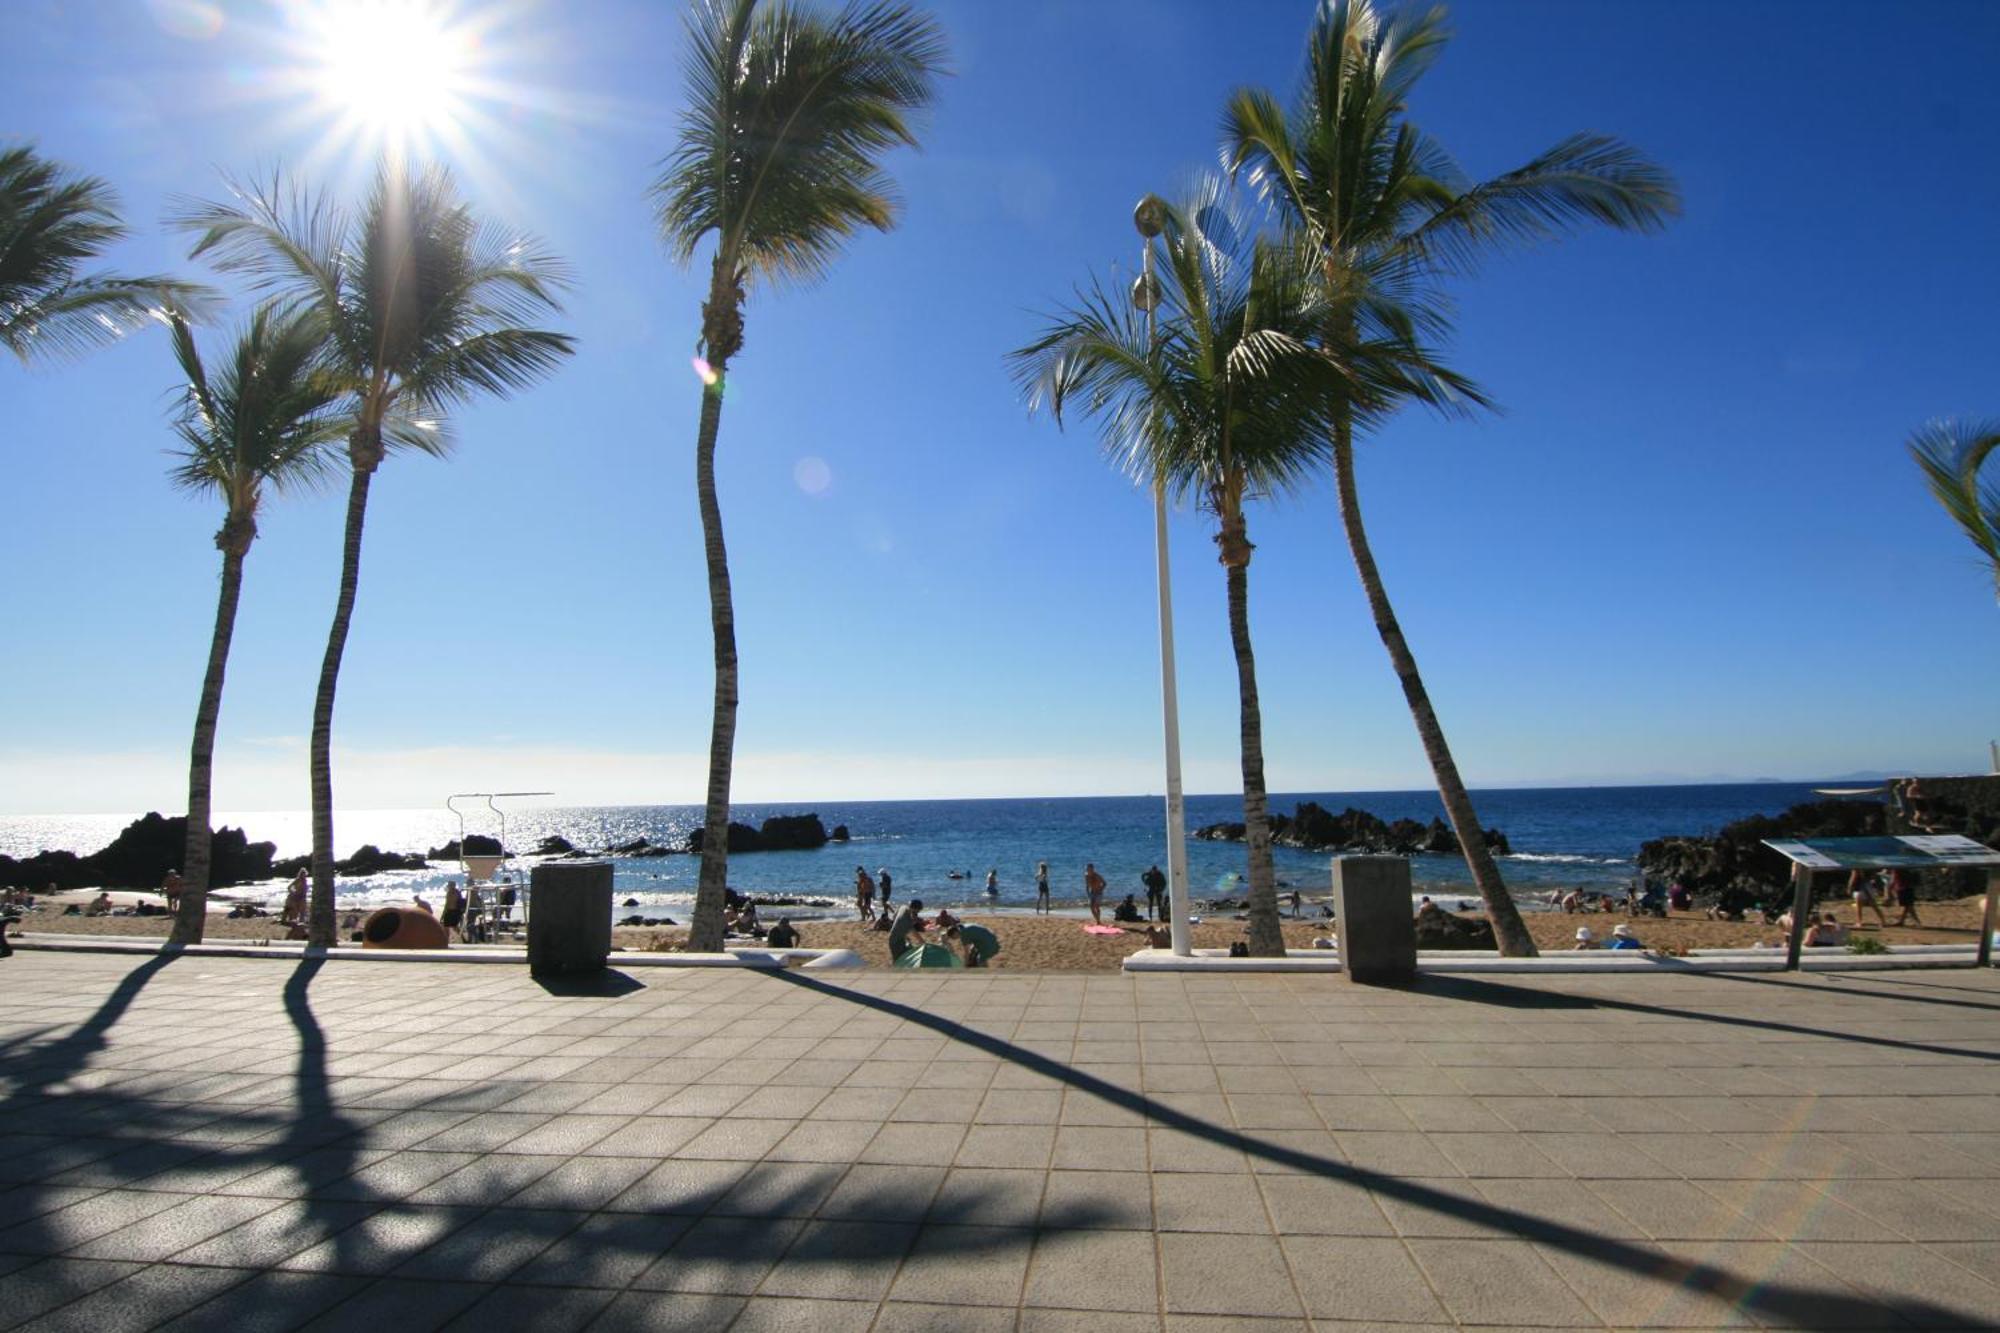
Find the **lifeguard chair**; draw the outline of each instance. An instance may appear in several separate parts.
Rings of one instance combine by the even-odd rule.
[[[498,799],[548,796],[554,793],[545,792],[459,793],[447,798],[447,807],[459,820],[458,856],[469,901],[477,890],[485,890],[479,910],[475,913],[469,903],[465,925],[467,937],[480,938],[504,932],[517,937],[525,933],[529,910],[528,882],[515,872],[502,870],[514,858],[506,839],[506,813],[496,803]],[[483,800],[496,828],[500,853],[467,854],[467,811],[458,808],[457,800]]]

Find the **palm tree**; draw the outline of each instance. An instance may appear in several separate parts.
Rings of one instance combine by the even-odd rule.
[[[334,935],[333,808],[330,749],[335,690],[356,594],[367,501],[373,476],[389,453],[410,448],[441,457],[450,447],[441,414],[450,407],[483,394],[504,395],[541,379],[574,350],[570,336],[523,326],[528,320],[561,310],[557,294],[567,283],[566,268],[534,240],[484,225],[460,199],[448,172],[435,167],[414,176],[394,162],[381,167],[364,208],[357,216],[274,177],[263,189],[237,189],[234,203],[189,203],[173,220],[198,236],[192,255],[208,254],[223,271],[243,273],[297,305],[317,310],[328,330],[330,371],[341,384],[351,473],[339,590],[317,690],[310,744],[313,841],[308,943],[331,946]]]
[[[0,148],[0,344],[25,363],[39,356],[60,357],[115,341],[140,323],[168,308],[192,311],[206,303],[204,288],[171,278],[79,273],[80,266],[126,235],[111,188],[99,178],[74,175],[25,146]]]
[[[1259,699],[1248,611],[1248,570],[1255,547],[1248,537],[1245,500],[1298,487],[1324,462],[1329,407],[1339,399],[1346,371],[1308,344],[1325,317],[1311,273],[1292,247],[1259,239],[1247,241],[1215,182],[1206,182],[1181,206],[1167,208],[1161,237],[1166,282],[1157,288],[1142,276],[1135,303],[1160,302],[1166,315],[1152,339],[1132,309],[1094,284],[1034,342],[1013,354],[1016,377],[1032,408],[1046,405],[1059,423],[1071,405],[1102,422],[1106,449],[1123,470],[1145,485],[1161,480],[1176,497],[1191,497],[1216,519],[1219,561],[1225,567],[1228,615],[1239,685],[1240,751],[1249,876],[1249,948],[1258,957],[1284,953],[1272,861]]]
[[[1907,444],[1933,495],[1972,541],[1995,578],[1996,594],[2000,594],[2000,486],[1989,480],[1982,483],[1979,475],[1990,456],[2000,449],[2000,421],[1971,422],[1954,419],[1936,420],[1913,434]]]
[[[1416,388],[1444,385],[1425,342],[1447,333],[1450,321],[1437,286],[1442,277],[1468,271],[1486,250],[1557,236],[1588,222],[1641,231],[1657,227],[1679,210],[1675,185],[1666,173],[1617,139],[1588,133],[1571,136],[1521,167],[1482,183],[1470,184],[1447,153],[1407,118],[1406,97],[1448,40],[1441,9],[1394,14],[1370,0],[1324,0],[1309,36],[1307,73],[1289,115],[1267,91],[1239,90],[1225,104],[1224,157],[1231,171],[1245,171],[1299,241],[1313,251],[1330,314],[1320,334],[1322,349],[1356,370],[1348,400],[1335,412],[1331,444],[1340,515],[1376,628],[1404,692],[1446,810],[1505,954],[1531,956],[1535,947],[1502,881],[1368,543],[1354,480],[1353,441],[1412,397],[1438,399]],[[1369,342],[1404,348],[1402,373],[1371,373],[1360,367]]]
[[[753,283],[809,282],[824,274],[848,238],[864,225],[885,231],[893,226],[897,204],[878,160],[888,149],[917,143],[906,114],[929,105],[945,58],[942,33],[933,20],[891,0],[849,4],[829,18],[788,0],[697,0],[689,14],[685,79],[691,94],[676,146],[653,188],[661,231],[679,264],[690,264],[705,236],[716,236],[699,343],[703,392],[696,447],[696,487],[703,529],[714,647],[714,699],[700,876],[688,947],[701,952],[721,949],[727,865],[727,831],[738,693],[733,604],[714,471],[714,456],[728,368],[744,345],[743,303]]]
[[[211,772],[216,728],[247,551],[258,534],[257,518],[265,486],[281,492],[324,480],[329,473],[328,445],[345,433],[343,420],[332,410],[341,393],[337,381],[320,372],[325,350],[324,327],[315,309],[307,308],[285,314],[268,304],[255,312],[228,360],[213,377],[207,372],[187,323],[177,313],[170,318],[174,350],[185,382],[173,425],[180,442],[170,479],[183,490],[222,497],[226,516],[213,541],[222,554],[221,583],[209,657],[197,711],[191,751],[182,893],[171,937],[174,943],[199,943],[203,937],[210,872]]]

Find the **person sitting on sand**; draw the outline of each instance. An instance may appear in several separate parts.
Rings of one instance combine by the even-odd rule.
[[[1573,890],[1563,896],[1560,901],[1561,909],[1565,914],[1574,914],[1582,911],[1583,903],[1581,892],[1577,890]]]
[[[1629,924],[1621,922],[1613,928],[1612,937],[1606,943],[1605,948],[1612,950],[1640,950],[1644,947]]]
[[[97,897],[84,907],[83,915],[91,917],[104,915],[110,912],[114,905],[107,892],[101,892]]]
[[[435,917],[435,911],[431,904],[419,894],[413,894],[412,905],[414,909]]]
[[[1587,927],[1579,927],[1575,934],[1574,950],[1595,950],[1599,947],[1592,931]]]
[[[909,948],[911,935],[921,936],[926,926],[920,915],[923,905],[922,900],[911,900],[897,915],[889,931],[888,949],[890,962],[894,963]]]
[[[948,909],[940,909],[933,919],[934,926],[941,931],[947,930],[954,926],[961,924],[960,919],[955,917]]]
[[[1127,894],[1114,911],[1114,920],[1120,923],[1139,923],[1145,919],[1142,915],[1132,894]]]
[[[1821,919],[1808,927],[1803,940],[1803,947],[1843,947],[1847,944],[1849,936],[1847,929],[1840,924],[1833,912],[1826,912]]]
[[[799,933],[792,925],[789,918],[781,916],[780,920],[768,933],[766,943],[773,948],[788,949],[798,947],[800,938]]]
[[[1851,873],[1848,886],[1854,910],[1854,929],[1862,928],[1864,909],[1873,911],[1880,925],[1886,928],[1887,922],[1874,891],[1874,876],[1869,872],[1857,869]]]
[[[1086,864],[1084,879],[1091,916],[1096,924],[1102,926],[1101,908],[1102,900],[1107,884],[1102,875],[1097,872],[1093,862]]]
[[[1440,929],[1449,915],[1426,895],[1421,899],[1415,915],[1415,920],[1418,928]]]

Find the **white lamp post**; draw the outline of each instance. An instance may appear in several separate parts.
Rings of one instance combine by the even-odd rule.
[[[1155,525],[1166,784],[1170,938],[1173,954],[1191,956],[1187,864],[1168,539],[1165,477],[1157,474],[1154,480]],[[1148,194],[1135,207],[1134,222],[1143,239],[1142,272],[1132,287],[1132,301],[1145,315],[1149,356],[1153,350],[1155,312],[1162,296],[1152,270],[1153,240],[1164,229],[1166,209],[1156,196]]]

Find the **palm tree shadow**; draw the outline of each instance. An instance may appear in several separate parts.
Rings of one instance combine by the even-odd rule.
[[[1887,1308],[1871,1300],[1820,1288],[1772,1282],[1713,1263],[1686,1260],[1537,1215],[1441,1191],[1422,1182],[1339,1161],[1214,1124],[1051,1058],[929,1012],[879,996],[787,971],[761,974],[779,982],[888,1014],[1047,1077],[1163,1126],[1301,1173],[1351,1183],[1387,1197],[1628,1272],[1654,1285],[1669,1284],[1711,1295],[1773,1321],[1801,1327],[1870,1327],[1893,1323],[1897,1315],[1925,1326],[1961,1326],[1964,1315],[1923,1299],[1898,1297]],[[1499,987],[1513,1007],[1575,1008],[1575,1003],[1533,1004],[1519,987]],[[1484,1002],[1499,1002],[1457,978],[1446,978],[1453,984],[1438,991]],[[1686,1014],[1639,1005],[1641,1011]]]
[[[1982,1051],[1816,1027],[1770,1019],[1699,1011],[1601,996],[1564,995],[1554,996],[1515,984],[1460,975],[1434,975],[1423,976],[1411,989],[1428,994],[1513,1009],[1605,1010],[1697,1021],[1729,1026],[1812,1037],[1897,1050],[1986,1061],[2000,1061],[2000,1052]],[[1725,973],[1703,973],[1703,978],[1783,987],[1789,983]]]

